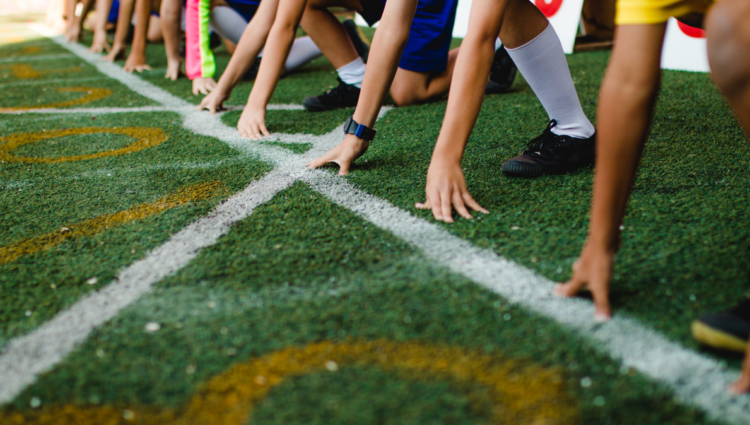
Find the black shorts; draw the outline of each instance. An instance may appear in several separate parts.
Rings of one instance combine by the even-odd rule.
[[[378,22],[382,17],[385,5],[385,0],[359,0],[363,10],[360,14],[370,27],[371,26]]]

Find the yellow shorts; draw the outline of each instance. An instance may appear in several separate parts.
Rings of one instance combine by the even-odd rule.
[[[710,6],[715,1],[711,0],[618,0],[616,12],[616,24],[620,25],[639,24],[658,24],[666,22],[671,17],[679,17],[694,13],[705,13]]]

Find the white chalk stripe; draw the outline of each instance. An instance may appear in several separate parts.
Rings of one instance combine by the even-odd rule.
[[[214,244],[235,223],[249,216],[256,207],[268,201],[278,192],[288,187],[299,178],[299,171],[278,168],[218,206],[207,215],[186,227],[148,255],[120,272],[115,280],[101,290],[84,297],[69,308],[27,335],[14,339],[0,357],[0,403],[8,402],[17,396],[22,390],[35,381],[37,375],[49,370],[62,360],[78,345],[87,339],[92,330],[118,315],[120,311],[134,302],[150,290],[153,284],[181,269],[197,256],[201,249]]]
[[[5,83],[0,83],[0,90],[9,87],[22,86],[47,85],[62,83],[71,84],[76,84],[87,81],[106,80],[110,78],[103,76],[96,76],[94,77],[87,77],[64,79],[26,79]]]
[[[747,424],[750,417],[750,396],[734,397],[727,392],[726,386],[738,377],[738,372],[729,370],[718,362],[687,349],[620,313],[607,323],[599,325],[592,322],[594,309],[590,302],[578,299],[565,299],[551,295],[554,283],[515,263],[498,256],[494,251],[479,248],[434,224],[418,218],[380,199],[356,189],[345,180],[324,172],[304,174],[303,179],[317,191],[341,206],[353,211],[361,217],[407,241],[421,250],[427,257],[457,273],[461,274],[510,301],[564,324],[596,342],[600,351],[672,389],[681,402],[701,407],[713,418],[736,424]]]
[[[40,55],[15,56],[7,58],[0,58],[0,63],[26,62],[30,61],[51,60],[61,59],[68,58],[72,58],[77,57],[73,54],[64,53],[60,54]]]

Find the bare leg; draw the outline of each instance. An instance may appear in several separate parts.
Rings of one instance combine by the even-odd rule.
[[[150,14],[149,21],[149,25],[147,34],[147,38],[148,42],[153,43],[159,43],[163,42],[162,29],[162,25],[161,18]]]
[[[447,69],[441,73],[424,73],[409,71],[399,68],[394,79],[391,89],[391,95],[398,106],[402,106],[430,101],[441,97],[448,92],[455,64],[459,49],[454,49],[449,54]],[[528,1],[512,1],[508,3],[500,32],[500,37],[506,47],[515,48],[525,44],[532,40],[547,28],[548,22],[541,12]]]
[[[358,55],[342,24],[337,19],[327,8],[332,7],[344,7],[358,11],[362,10],[360,2],[356,0],[309,0],[301,21],[301,26],[335,68],[340,68],[357,59]]]

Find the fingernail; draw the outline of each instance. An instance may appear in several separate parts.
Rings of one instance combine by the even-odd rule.
[[[560,283],[559,283],[555,285],[552,292],[554,296],[563,297],[563,294],[559,291],[561,291],[563,285]]]
[[[605,314],[601,313],[597,313],[594,315],[594,319],[595,323],[604,323],[610,320],[610,317]]]

